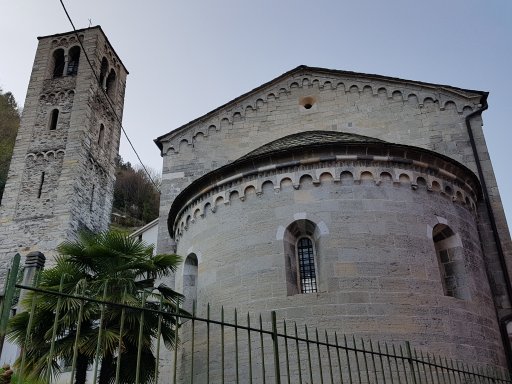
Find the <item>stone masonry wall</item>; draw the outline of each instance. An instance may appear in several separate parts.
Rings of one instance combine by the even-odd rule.
[[[163,159],[162,190],[157,251],[163,253],[172,251],[174,246],[167,229],[167,215],[174,199],[186,186],[199,177],[242,156],[264,144],[290,134],[310,130],[329,130],[360,134],[381,139],[389,142],[411,145],[432,150],[459,161],[476,173],[476,165],[466,127],[466,117],[480,108],[481,95],[445,87],[398,80],[384,80],[363,75],[336,75],[304,70],[293,73],[287,78],[281,79],[230,103],[186,126],[161,138]],[[477,115],[470,119],[490,196],[497,222],[506,259],[512,258],[510,237],[483,134],[481,117]],[[506,313],[510,312],[510,305],[506,296],[505,284],[489,222],[482,201],[478,203],[480,235],[498,309]],[[305,103],[311,103],[311,108],[305,109]]]
[[[74,33],[40,37],[22,117],[0,212],[0,284],[8,264],[16,252],[23,254],[32,251],[41,251],[47,256],[47,266],[51,265],[56,248],[62,241],[75,239],[78,230],[85,229],[97,232],[108,228],[112,203],[115,177],[115,159],[118,153],[120,137],[120,127],[81,49],[77,75],[67,75],[65,70],[62,77],[53,78],[53,51],[63,48],[66,56],[70,49],[80,45]],[[116,74],[115,86],[110,94],[116,113],[121,117],[122,113],[127,72],[99,27],[77,31],[95,70],[99,75],[101,59],[105,57]],[[55,130],[50,130],[50,117],[54,109],[59,109],[59,117]],[[100,123],[105,126],[105,140],[99,144],[98,131]]]
[[[207,207],[184,226],[178,237],[177,252],[184,256],[194,253],[199,261],[197,285],[199,314],[204,316],[206,303],[212,303],[212,313],[219,313],[221,305],[230,314],[236,307],[240,313],[249,312],[254,315],[276,309],[279,317],[299,325],[312,324],[320,329],[355,335],[368,339],[398,342],[409,340],[414,347],[462,360],[467,363],[506,364],[495,313],[492,294],[485,271],[485,263],[479,240],[474,205],[463,200],[454,200],[442,191],[428,190],[426,185],[420,184],[413,188],[410,179],[402,177],[400,181],[378,177],[380,170],[369,165],[347,164],[361,171],[332,175],[332,168],[315,171],[320,176],[317,183],[311,176],[301,176],[299,185],[294,186],[290,178],[283,178],[279,186],[271,182],[262,183],[261,190],[247,188],[243,195],[234,193],[226,200],[221,199],[211,204],[204,200]],[[296,220],[309,220],[317,226],[315,234],[318,293],[290,295],[287,289],[287,267],[285,261],[283,235],[287,227]],[[444,295],[442,278],[432,235],[436,224],[447,224],[460,238],[464,254],[464,268],[468,291],[466,300]],[[183,270],[181,266],[176,275],[176,288],[181,291]],[[197,346],[203,341],[196,336]]]

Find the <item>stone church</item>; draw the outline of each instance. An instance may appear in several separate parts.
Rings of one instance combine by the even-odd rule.
[[[512,318],[510,272],[512,245],[482,129],[482,114],[487,107],[487,92],[355,72],[299,66],[185,125],[155,139],[163,157],[161,202],[157,246],[157,253],[176,252],[185,258],[170,284],[187,296],[186,308],[196,299],[199,313],[209,304],[257,314],[275,310],[280,318],[376,340],[395,341],[409,340],[423,349],[467,362],[506,366],[511,360],[509,335]],[[15,252],[41,251],[51,260],[60,241],[74,238],[81,228],[102,232],[108,227],[120,134],[125,85],[128,72],[99,26],[82,30],[40,38],[0,215],[0,258],[2,270]],[[86,52],[94,69],[85,61]]]
[[[376,340],[409,341],[428,350],[468,362],[505,365],[511,353],[507,328],[512,318],[510,281],[511,241],[482,129],[482,113],[487,107],[487,92],[355,72],[300,66],[154,140],[163,156],[162,189],[157,253],[176,252],[186,259],[175,275],[174,287],[187,295],[189,309],[191,299],[197,300],[199,313],[207,303],[257,313],[275,310],[280,318]]]

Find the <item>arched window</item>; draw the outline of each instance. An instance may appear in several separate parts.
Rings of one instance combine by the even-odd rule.
[[[106,81],[106,90],[107,94],[111,99],[114,97],[115,91],[116,74],[114,70],[112,69],[109,74]]]
[[[314,256],[314,249],[313,244],[310,238],[306,237],[301,237],[297,243],[297,253],[299,268],[299,275],[300,281],[301,293],[308,293],[317,292],[316,275],[315,263]]]
[[[104,143],[104,131],[105,129],[103,124],[100,124],[100,127],[98,136],[98,140],[97,142],[100,147],[103,147]]]
[[[464,252],[460,238],[447,224],[437,224],[433,229],[433,239],[437,257],[441,278],[443,285],[443,290],[445,295],[461,299],[469,299],[469,291],[467,283],[466,273],[464,263]]]
[[[53,109],[50,116],[49,123],[49,130],[54,130],[57,128],[57,124],[59,115],[59,110],[57,109]]]
[[[73,46],[69,51],[69,55],[67,71],[67,75],[69,75],[73,76],[77,75],[79,63],[80,55],[80,47],[76,46]]]
[[[185,297],[183,308],[184,309],[192,314],[194,303],[197,299],[198,272],[198,260],[196,254],[190,254],[186,259],[184,264],[183,281],[183,294]]]
[[[318,249],[317,239],[319,238],[317,226],[311,220],[301,219],[290,224],[286,229],[283,238],[286,274],[287,286],[287,295],[294,295],[300,293],[310,293],[318,291],[317,267],[316,253]]]
[[[55,78],[62,77],[64,69],[65,63],[64,50],[62,49],[57,49],[53,54],[53,78]]]
[[[101,63],[100,75],[99,82],[101,87],[105,88],[105,82],[108,70],[108,62],[106,58],[104,56]]]

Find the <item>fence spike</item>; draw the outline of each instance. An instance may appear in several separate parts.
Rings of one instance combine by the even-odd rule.
[[[329,371],[331,380],[331,384],[334,384],[333,370],[332,366],[331,357],[330,347],[329,343],[327,330],[325,330],[325,336],[324,334],[326,345],[327,343],[327,349],[329,365]]]
[[[288,384],[291,384],[290,372],[289,357],[289,352],[288,345],[287,340],[288,342],[287,328],[286,321],[287,320],[283,319],[283,327],[285,346],[286,365],[287,373],[287,380]]]
[[[83,297],[80,301],[79,307],[79,311],[75,338],[72,364],[70,379],[70,384],[73,384],[78,354],[78,343],[80,335],[81,326],[83,315],[84,300]],[[85,290],[86,284],[84,281],[82,289],[82,296],[86,295],[85,294]]]
[[[236,375],[236,383],[239,383],[239,365],[238,338],[238,324],[237,313],[237,309],[235,308],[234,312],[235,332],[235,355]]]
[[[336,349],[338,364],[340,380],[340,383],[343,383],[343,379],[342,368],[341,360],[339,351],[340,347],[339,346],[337,333],[335,331],[334,336],[335,334],[335,341]]]
[[[123,339],[124,327],[126,312],[124,305],[121,310],[120,327],[119,335],[118,352],[116,368],[115,384],[118,384],[120,380],[120,374],[122,349],[123,345],[122,341]],[[123,291],[123,293],[121,303],[124,304],[126,303],[126,298],[127,290],[126,286]]]
[[[372,340],[371,339],[369,340],[370,346],[370,351],[373,367],[374,373],[375,383],[378,383],[377,369],[374,352]]]
[[[142,299],[140,316],[139,321],[139,325],[138,346],[137,350],[136,371],[135,384],[139,384],[140,378],[141,361],[143,341],[144,327],[144,314],[145,310],[146,294],[144,290],[142,292]]]
[[[401,383],[400,377],[400,373],[398,363],[399,358],[401,358],[398,355],[394,343],[392,346],[395,364],[396,371],[397,375],[398,381],[399,384]]]
[[[159,310],[157,328],[156,345],[155,368],[155,383],[158,383],[159,374],[160,358],[160,351],[161,337],[162,315],[161,313],[163,309],[163,297],[164,296],[160,295],[159,300]],[[117,366],[116,369],[117,371]]]
[[[224,384],[225,380],[225,355],[224,334],[224,307],[222,304],[221,309],[221,359],[222,377],[222,381],[221,379],[222,384]]]
[[[355,335],[352,335],[354,351],[355,353],[356,366],[357,370],[358,380],[359,383],[362,383],[361,376],[360,366],[359,361],[358,351],[356,342]]]
[[[207,303],[207,383],[211,382],[210,381],[210,303]]]
[[[299,383],[302,384],[302,370],[301,365],[300,352],[298,336],[298,330],[297,325],[298,324],[294,323],[295,336],[295,340],[297,356],[297,360],[299,377]]]
[[[14,257],[12,261],[11,267],[7,273],[6,280],[4,286],[4,296],[0,306],[0,354],[2,351],[8,322],[13,299],[15,291],[15,286],[18,275],[21,257],[18,252]]]
[[[277,326],[276,313],[277,312],[273,311],[271,312],[272,330],[273,347],[274,355],[274,362],[275,378],[275,382],[276,384],[280,384],[281,382],[280,371],[280,363],[279,354],[278,339]]]
[[[247,327],[248,347],[249,369],[249,376],[250,384],[254,383],[253,382],[252,362],[252,353],[251,338],[251,334],[250,315],[248,311],[247,313]]]
[[[390,382],[392,383],[394,382],[393,377],[392,369],[391,358],[389,348],[387,342],[384,343],[385,349],[385,351],[387,359],[388,367],[390,374]]]
[[[196,300],[193,300],[192,307],[191,334],[192,332],[191,339],[191,364],[190,383],[193,384],[194,382],[194,363],[195,341],[195,329],[196,307]]]
[[[379,356],[380,364],[382,372],[383,382],[383,384],[386,384],[386,378],[385,369],[383,361],[382,353],[381,348],[380,341],[377,341],[377,348]]]
[[[262,374],[263,382],[264,384],[266,383],[266,379],[265,360],[264,346],[263,333],[263,326],[262,317],[260,313],[259,317],[260,333],[261,358],[262,362]]]
[[[323,372],[321,355],[320,350],[320,346],[319,337],[318,328],[315,328],[316,340],[317,352],[319,368],[320,376],[320,380],[321,384],[323,384]]]
[[[309,372],[310,378],[310,382],[313,383],[313,377],[312,366],[310,350],[310,340],[309,338],[307,325],[305,325],[305,334],[307,342],[307,346],[308,362]]]
[[[31,335],[30,335],[32,328],[34,320],[34,316],[36,305],[37,292],[32,290],[33,294],[31,304],[31,308],[29,314],[29,319],[26,331],[24,348],[22,349],[20,369],[19,372],[20,382],[23,382],[23,378],[25,375],[26,351],[28,345],[30,345]],[[34,286],[37,287],[39,283],[40,273],[39,270],[35,272]]]
[[[345,347],[344,347],[346,355],[347,363],[349,378],[349,383],[352,384],[352,372],[351,368],[350,363],[349,349],[348,348],[346,335],[344,333],[343,338],[344,336],[344,341]],[[357,354],[356,356],[356,361],[357,359]]]
[[[365,347],[364,341],[362,337],[360,339],[361,341],[363,358],[364,362],[364,367],[366,374],[367,383],[370,383],[369,371],[367,359]]]
[[[175,326],[175,340],[174,344],[173,369],[173,384],[177,384],[177,356],[178,352],[179,336],[179,328],[180,324],[179,323],[180,303],[178,300],[176,304]]]

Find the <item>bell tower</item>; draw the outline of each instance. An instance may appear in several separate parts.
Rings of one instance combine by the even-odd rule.
[[[0,207],[0,276],[6,262],[17,252],[25,254],[31,251],[39,251],[45,254],[50,265],[57,245],[66,240],[72,240],[80,230],[101,231],[108,229],[113,198],[113,190],[115,179],[115,160],[119,148],[121,127],[119,121],[122,117],[127,71],[100,27],[97,26],[72,32],[40,37],[27,94],[4,195]]]

